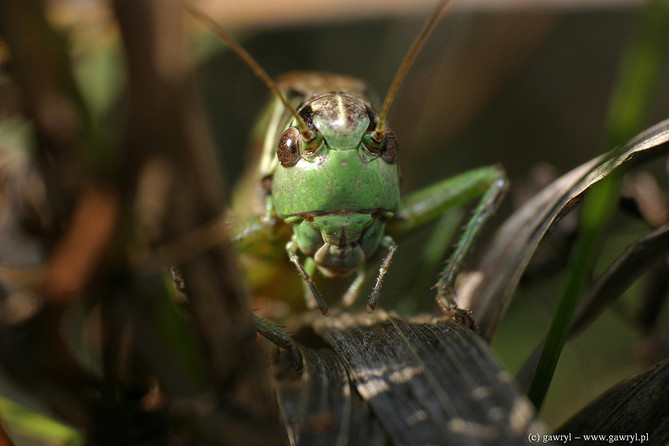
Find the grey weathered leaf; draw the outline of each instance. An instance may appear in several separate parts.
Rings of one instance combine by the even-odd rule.
[[[317,376],[324,376],[324,363],[329,375],[338,375],[338,367],[343,366],[354,385],[352,392],[357,391],[368,404],[393,445],[427,444],[444,445],[458,445],[525,444],[526,434],[543,429],[535,417],[534,410],[493,356],[487,344],[475,333],[450,320],[424,318],[408,320],[379,311],[372,316],[364,315],[357,318],[347,314],[317,319],[312,327],[332,348],[334,352],[305,352],[306,370],[322,369]],[[303,378],[302,383],[313,394],[316,386]],[[317,444],[362,444],[351,441],[339,443],[322,441]],[[299,431],[309,428],[292,425]],[[345,437],[332,435],[332,439]],[[286,391],[279,389],[279,396]]]
[[[669,406],[666,399],[666,393],[669,386],[669,359],[665,359],[629,378],[608,391],[575,415],[556,431],[560,433],[571,434],[573,441],[568,444],[594,444],[586,439],[582,434],[594,434],[606,436],[599,443],[612,442],[613,436],[624,434],[638,434],[635,443],[641,443],[644,434],[646,444],[669,444]],[[628,438],[627,443],[633,443]]]
[[[665,255],[669,247],[669,225],[663,225],[628,246],[626,250],[596,279],[579,305],[574,316],[568,335],[568,339],[577,336],[593,323],[602,313],[607,308],[625,292],[660,256]],[[544,344],[543,340],[534,350],[516,376],[517,383],[523,388],[528,385],[536,368]]]
[[[304,370],[300,377],[291,368],[279,374],[277,381],[277,395],[289,435],[290,442],[294,445],[348,445],[361,444],[373,446],[387,444],[387,437],[378,422],[371,413],[369,406],[356,392],[340,359],[330,349],[321,349],[317,351],[307,348],[301,348],[304,361]]]
[[[472,309],[475,319],[485,338],[490,339],[509,303],[520,279],[539,243],[550,228],[564,215],[573,209],[588,190],[595,184],[619,167],[632,167],[635,163],[651,157],[666,154],[669,149],[669,120],[665,120],[648,129],[621,147],[581,165],[558,179],[545,188],[511,216],[497,232],[473,274],[460,284],[458,293],[461,299],[460,305]]]
[[[651,264],[659,257],[665,255],[669,249],[669,225],[663,225],[630,245],[606,270],[594,283],[577,309],[569,334],[570,337],[580,333],[596,319],[602,312],[606,308],[626,291]]]

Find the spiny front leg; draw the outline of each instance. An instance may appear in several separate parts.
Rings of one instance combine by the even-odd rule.
[[[299,248],[295,237],[294,235],[293,238],[286,245],[286,250],[290,260],[294,265],[302,277],[304,281],[308,286],[319,307],[322,314],[327,314],[328,309],[327,305],[315,286],[309,273],[305,269],[301,263],[297,254]]]
[[[376,282],[367,305],[367,311],[370,313],[376,308],[381,287],[384,279],[398,246],[391,236],[384,236],[381,242],[381,245],[388,250],[388,251],[380,267]]]

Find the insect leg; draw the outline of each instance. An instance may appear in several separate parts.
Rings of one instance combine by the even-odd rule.
[[[462,267],[463,263],[475,240],[481,229],[489,218],[494,214],[506,191],[508,183],[505,175],[501,175],[486,184],[487,189],[484,192],[471,217],[467,223],[465,229],[454,250],[444,268],[439,275],[439,279],[435,286],[437,290],[437,302],[443,309],[455,306],[453,295],[455,280]]]
[[[309,275],[300,261],[297,254],[299,248],[294,237],[286,244],[286,250],[290,260],[294,265],[308,286],[317,302],[322,314],[327,314],[328,308],[324,300],[316,288],[310,275]]]
[[[376,282],[367,305],[367,311],[370,313],[376,308],[381,286],[393,257],[397,248],[397,245],[391,236],[384,236],[381,243],[383,247],[387,249],[388,251],[380,267]]]
[[[481,228],[497,208],[506,191],[508,184],[504,170],[498,166],[489,166],[470,171],[440,182],[414,193],[403,199],[400,209],[394,218],[387,222],[386,233],[398,239],[411,233],[435,220],[447,211],[461,206],[477,197],[481,197],[453,253],[440,273],[437,285],[437,302],[444,312],[458,319],[471,320],[466,311],[458,308],[453,295],[455,278],[460,271],[464,260]]]
[[[257,316],[253,315],[256,327],[256,331],[261,335],[279,347],[285,349],[288,353],[292,364],[297,371],[301,373],[303,366],[302,354],[290,335],[284,331],[263,319]],[[180,272],[178,266],[171,266],[170,271],[176,289],[184,293],[186,292],[186,285]]]
[[[361,287],[364,282],[366,275],[365,267],[363,264],[358,270],[355,278],[344,295],[342,299],[343,304],[348,307],[352,305],[357,299]]]
[[[257,332],[264,337],[279,347],[285,349],[289,354],[291,362],[296,369],[301,373],[303,366],[303,359],[300,351],[290,335],[264,319],[254,315],[254,318]]]
[[[312,291],[313,284],[307,281],[303,281],[304,295],[305,302],[308,309],[314,309],[320,306],[317,299]],[[316,263],[314,259],[310,257],[307,257],[304,262],[304,269],[306,273],[309,277],[312,277],[316,269]]]

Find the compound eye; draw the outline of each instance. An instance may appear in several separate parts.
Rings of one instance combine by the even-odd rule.
[[[277,147],[277,157],[282,166],[286,168],[291,167],[297,164],[301,157],[300,148],[301,144],[300,137],[300,133],[297,128],[291,127],[284,132]]]
[[[381,158],[388,163],[392,164],[396,161],[398,153],[398,145],[397,138],[395,134],[390,128],[386,127],[384,133],[383,150],[382,148]]]

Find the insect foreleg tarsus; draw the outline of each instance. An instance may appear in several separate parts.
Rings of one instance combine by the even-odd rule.
[[[380,244],[388,251],[380,267],[376,282],[367,304],[367,311],[371,313],[376,307],[378,302],[378,298],[382,284],[391,262],[397,249],[397,245],[391,236],[385,235]]]
[[[302,278],[307,284],[320,309],[322,314],[327,314],[328,309],[327,305],[316,287],[310,275],[300,261],[297,253],[299,249],[294,235],[293,238],[286,245],[286,250],[290,260],[299,272]]]

